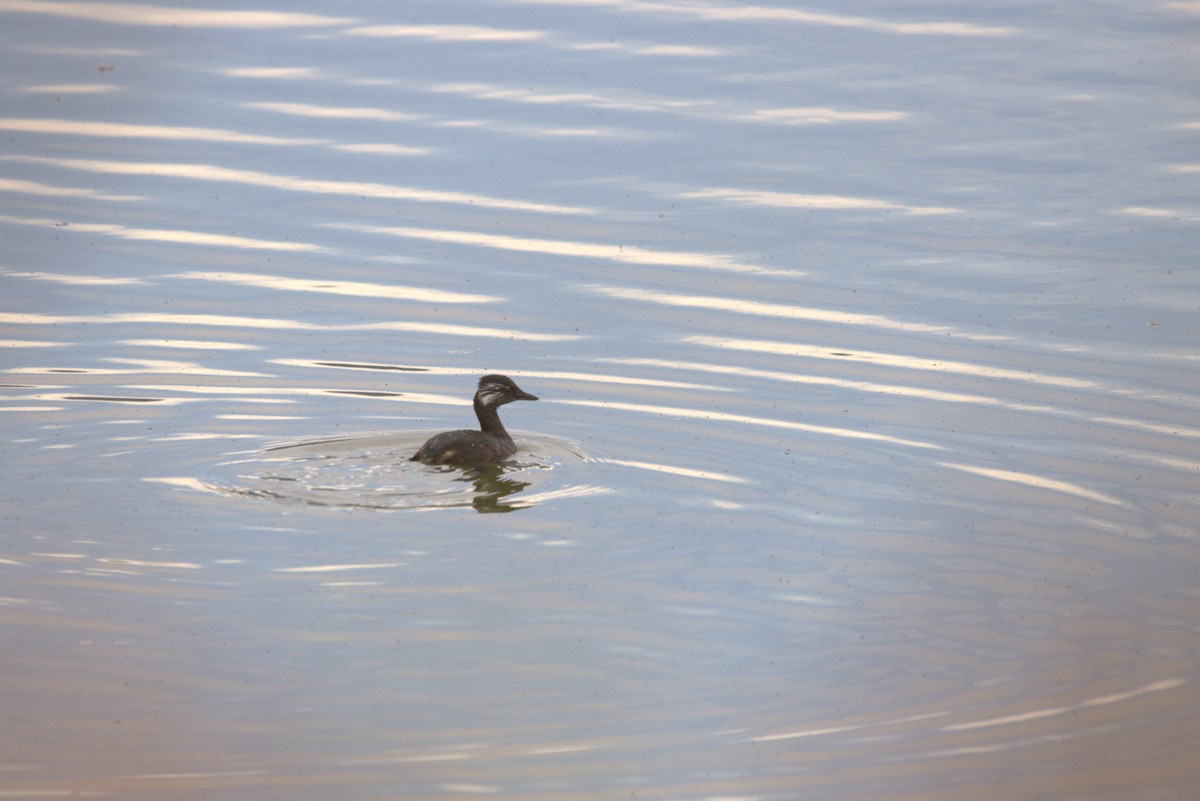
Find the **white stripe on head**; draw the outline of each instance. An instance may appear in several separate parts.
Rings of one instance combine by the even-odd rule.
[[[477,394],[480,401],[484,406],[493,406],[502,402],[509,396],[510,392],[509,388],[501,384],[495,383],[488,383],[480,387]]]

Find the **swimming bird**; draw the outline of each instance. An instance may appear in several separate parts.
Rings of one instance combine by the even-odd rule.
[[[518,400],[538,401],[537,396],[524,392],[510,377],[490,373],[479,380],[473,404],[480,426],[480,431],[462,429],[439,433],[427,440],[409,460],[433,465],[452,464],[473,464],[503,461],[517,452],[517,447],[500,420],[497,410],[500,406]]]

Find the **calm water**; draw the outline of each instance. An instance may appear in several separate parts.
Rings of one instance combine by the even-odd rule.
[[[452,4],[290,3],[287,11],[1,0],[0,412],[6,445],[0,473],[0,796],[204,799],[964,799],[1191,799],[1200,780],[1200,421],[1196,54],[1200,4],[758,4],[567,0]],[[406,460],[430,432],[470,424],[472,385],[485,372],[506,372],[543,399],[503,410],[523,450],[498,470],[429,468]]]

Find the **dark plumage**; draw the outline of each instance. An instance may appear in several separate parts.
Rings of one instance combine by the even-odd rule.
[[[411,461],[418,461],[427,464],[473,464],[502,461],[513,455],[518,449],[501,422],[497,411],[500,406],[516,400],[539,400],[536,396],[523,391],[508,376],[492,374],[480,378],[474,398],[474,410],[480,424],[480,431],[468,430],[447,431],[434,435],[411,457]]]

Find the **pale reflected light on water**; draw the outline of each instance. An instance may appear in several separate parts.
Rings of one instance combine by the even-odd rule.
[[[1191,85],[1195,3],[1123,8],[948,7],[931,14],[878,3],[846,8],[607,0],[532,0],[417,9],[357,3],[286,10],[1,1],[5,153],[0,158],[0,414],[7,446],[0,470],[1,797],[252,798],[753,799],[1191,799],[1200,780],[1200,542],[1196,234],[1196,108]],[[433,468],[408,459],[432,432],[471,426],[474,383],[486,372],[509,373],[543,400],[502,411],[521,450],[505,465]]]
[[[273,445],[260,450],[235,453],[212,468],[207,477],[167,477],[148,479],[168,485],[205,492],[343,509],[410,510],[424,511],[466,507],[481,512],[510,512],[547,502],[613,492],[613,488],[569,482],[571,472],[580,478],[579,462],[588,460],[573,444],[542,437],[521,437],[522,454],[502,465],[477,465],[466,467],[429,467],[409,460],[432,432],[414,432],[396,436],[349,437]],[[568,476],[549,476],[550,471],[566,472]]]

